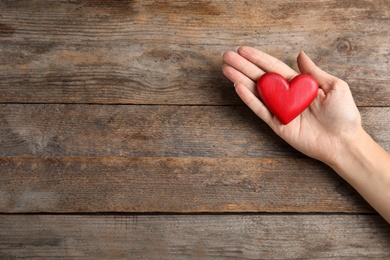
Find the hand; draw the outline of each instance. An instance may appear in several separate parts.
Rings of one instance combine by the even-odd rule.
[[[316,66],[304,52],[299,53],[297,60],[299,69],[301,73],[310,75],[316,79],[319,85],[319,90],[316,98],[310,106],[300,115],[287,125],[283,125],[266,107],[259,99],[255,83],[264,72],[275,72],[281,74],[289,81],[299,74],[281,61],[265,53],[250,47],[240,47],[236,52],[228,51],[223,54],[224,62],[223,72],[234,84],[237,93],[246,104],[282,138],[296,149],[309,156],[320,160],[329,165],[334,165],[342,162],[342,153],[349,145],[356,141],[364,130],[362,128],[360,114],[355,104],[347,83],[325,72]]]

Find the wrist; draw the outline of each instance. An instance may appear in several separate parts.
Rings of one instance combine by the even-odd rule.
[[[375,209],[390,223],[390,208],[388,202],[390,199],[390,194],[389,190],[390,184],[390,154],[378,144],[362,129],[356,136],[356,139],[344,146],[334,164],[329,164],[336,172],[361,194],[364,199]]]
[[[351,178],[353,176],[347,176],[354,173],[353,168],[358,167],[363,167],[360,164],[370,158],[369,153],[370,147],[375,143],[365,130],[361,127],[354,136],[349,138],[345,141],[340,143],[340,145],[334,160],[330,163],[328,165],[332,168],[344,178],[347,179]]]

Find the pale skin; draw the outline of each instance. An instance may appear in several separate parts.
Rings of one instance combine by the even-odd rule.
[[[282,138],[297,150],[330,166],[344,179],[351,184],[386,221],[390,224],[390,154],[376,143],[363,128],[361,124],[361,117],[353,99],[349,86],[346,82],[321,70],[304,52],[300,52],[297,59],[298,67],[301,73],[313,76],[319,84],[319,90],[316,98],[310,106],[300,115],[287,125],[283,125],[267,108],[259,99],[256,88],[256,82],[261,75],[267,72],[276,72],[290,80],[299,74],[281,61],[261,51],[251,47],[244,46],[238,48],[236,52],[228,51],[223,54],[224,63],[223,72],[234,84],[237,94],[250,109],[267,124]]]

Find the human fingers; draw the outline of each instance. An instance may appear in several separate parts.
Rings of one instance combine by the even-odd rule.
[[[262,70],[254,64],[235,52],[231,51],[226,51],[223,55],[224,62],[242,73],[252,80],[257,81],[260,76],[264,74],[264,71]]]
[[[246,86],[240,83],[236,83],[235,88],[236,92],[238,95],[247,106],[259,117],[272,128],[274,128],[273,117],[273,116],[266,106],[255,96],[253,92],[249,90]]]
[[[243,85],[250,90],[253,94],[257,96],[258,95],[256,89],[256,83],[249,78],[245,75],[239,71],[229,65],[224,65],[222,69],[224,75],[235,84],[241,84]]]
[[[257,66],[261,69],[266,72],[274,72],[280,74],[284,77],[289,81],[299,74],[290,67],[283,62],[278,59],[259,50],[251,47],[246,46],[242,46],[237,50],[238,54]]]
[[[315,78],[318,83],[320,88],[324,90],[325,93],[329,92],[335,85],[337,78],[329,74],[322,70],[318,67],[315,64],[302,50],[298,56],[297,61],[300,72],[304,74],[307,74]]]

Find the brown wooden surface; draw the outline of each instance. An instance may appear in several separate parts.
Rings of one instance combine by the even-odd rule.
[[[331,212],[373,213],[371,209],[357,193],[332,171],[321,163],[308,159],[268,159],[164,158],[129,158],[51,157],[46,159],[38,158],[2,157],[0,163],[4,171],[0,186],[0,211],[17,213],[44,212],[164,212],[172,213],[197,212]]]
[[[390,229],[388,224],[378,216],[368,215],[272,215],[188,215],[172,216],[168,215],[142,216],[111,215],[107,216],[92,215],[86,216],[53,215],[49,216],[31,215],[10,215],[0,216],[0,258],[5,259],[40,257],[46,259],[71,258],[82,259],[86,257],[93,259],[232,259],[374,259],[388,259],[390,255]]]
[[[386,0],[337,1],[333,0],[311,1],[243,1],[211,0],[189,1],[69,0],[53,1],[1,0],[0,5],[0,259],[30,258],[129,259],[345,259],[390,258],[390,228],[352,188],[328,167],[297,152],[277,136],[246,107],[235,94],[232,85],[221,73],[222,52],[244,44],[257,47],[281,59],[296,69],[295,57],[302,48],[319,66],[349,83],[362,116],[364,127],[380,145],[390,152],[390,84],[390,3]]]
[[[1,15],[0,32],[2,44],[0,54],[0,102],[69,103],[174,104],[235,104],[239,102],[231,86],[220,72],[222,51],[244,44],[258,47],[294,65],[298,53],[302,48],[322,67],[349,82],[356,97],[357,103],[362,106],[390,106],[389,67],[389,4],[388,0],[370,1],[284,1],[226,1],[222,0],[182,1],[122,1],[114,0],[36,1],[24,1],[2,0],[0,4]]]
[[[297,152],[281,139],[264,123],[253,114],[247,107],[241,106],[143,106],[137,105],[125,106],[79,105],[23,105],[7,104],[0,107],[0,142],[1,148],[0,155],[7,156],[94,156],[115,157],[119,156],[132,157],[212,157],[225,158],[229,157],[246,158],[302,157],[303,155]],[[390,150],[390,132],[385,130],[390,126],[390,107],[373,108],[360,108],[366,131],[385,148]]]

